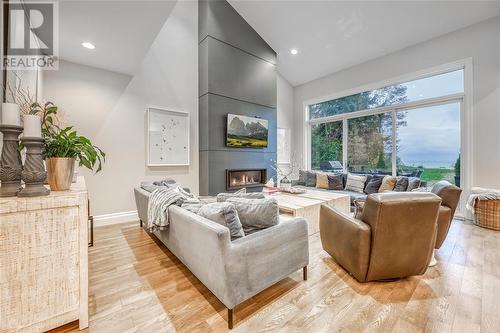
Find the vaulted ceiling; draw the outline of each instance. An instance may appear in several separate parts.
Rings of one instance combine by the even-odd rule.
[[[100,1],[78,0],[59,1],[59,27],[60,59],[99,68],[132,75],[140,65],[154,40],[168,18],[177,1],[166,0],[160,1],[136,1],[116,0]],[[89,50],[82,47],[81,43],[88,41],[95,45],[95,50]]]
[[[278,54],[278,70],[291,84],[295,86],[329,74],[442,35],[496,16],[500,15],[500,1],[258,1],[228,0],[231,4],[268,43]],[[299,50],[297,55],[290,55],[291,48]]]

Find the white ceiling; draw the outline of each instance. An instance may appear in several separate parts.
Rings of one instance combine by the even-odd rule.
[[[228,0],[231,4],[268,43],[278,54],[278,70],[291,84],[295,86],[329,74],[367,61],[490,18],[500,14],[500,1],[367,1],[254,1]],[[298,49],[298,54],[294,56],[289,53],[292,48]]]
[[[140,65],[155,38],[169,16],[176,2],[171,0],[141,1],[59,1],[59,41],[60,59],[95,67],[132,75]],[[85,41],[91,42],[97,47],[93,50],[84,49],[80,44]]]

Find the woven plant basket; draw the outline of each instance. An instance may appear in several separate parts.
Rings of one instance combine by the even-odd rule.
[[[476,200],[474,204],[474,211],[475,209],[474,218],[474,223],[482,227],[495,230],[500,230],[500,200]]]

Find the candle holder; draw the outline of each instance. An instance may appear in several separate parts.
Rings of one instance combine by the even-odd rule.
[[[22,133],[23,127],[14,125],[0,125],[0,132],[3,133],[3,146],[0,163],[0,178],[1,182],[0,191],[0,197],[7,197],[16,196],[21,189],[21,181],[22,163],[19,148],[19,135]]]
[[[44,184],[47,178],[47,173],[43,164],[42,149],[45,141],[43,138],[35,137],[24,137],[20,140],[27,150],[24,168],[21,174],[24,182],[25,186],[18,194],[19,197],[26,197],[45,196],[50,194],[50,190],[45,187]]]

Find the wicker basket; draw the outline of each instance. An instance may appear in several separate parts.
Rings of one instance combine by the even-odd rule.
[[[500,200],[479,200],[479,199],[475,201],[474,206],[475,213],[474,214],[474,223],[482,227],[495,230],[500,230]]]

